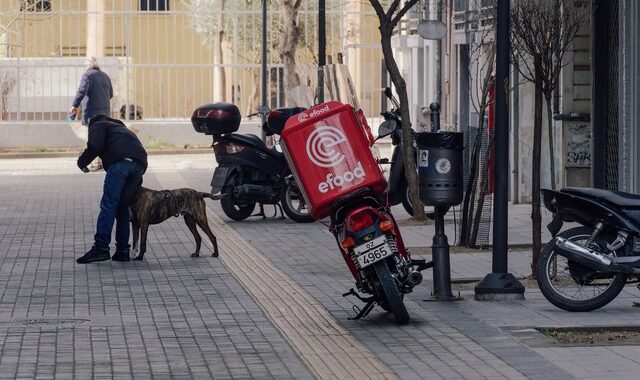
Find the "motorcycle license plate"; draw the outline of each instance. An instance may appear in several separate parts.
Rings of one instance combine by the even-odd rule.
[[[381,236],[379,237],[359,246],[355,247],[354,250],[357,256],[360,267],[362,269],[371,265],[393,254],[389,246],[386,242],[386,236]]]

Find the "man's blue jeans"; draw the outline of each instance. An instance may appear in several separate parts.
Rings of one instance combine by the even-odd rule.
[[[116,221],[116,252],[129,252],[130,247],[129,242],[130,229],[129,226],[129,212],[128,207],[132,200],[136,191],[141,184],[144,171],[142,165],[137,161],[122,160],[110,165],[107,171],[104,183],[103,194],[100,205],[100,212],[97,221],[97,231],[95,235],[95,246],[100,249],[109,250],[114,221]]]

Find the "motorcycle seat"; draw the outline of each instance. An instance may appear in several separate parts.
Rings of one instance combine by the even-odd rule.
[[[254,134],[233,134],[234,139],[239,142],[243,142],[246,144],[254,146],[263,151],[277,158],[283,158],[283,153],[279,152],[274,148],[268,148],[264,142],[261,138]]]
[[[600,199],[621,207],[625,207],[640,208],[640,195],[638,195],[622,192],[601,189],[593,188],[574,188],[570,187],[568,188],[564,188],[560,191],[567,193],[584,197]]]
[[[263,141],[257,135],[251,134],[233,134],[234,139],[235,139],[240,142],[244,142],[250,145],[255,145],[259,147],[265,147],[265,145]]]

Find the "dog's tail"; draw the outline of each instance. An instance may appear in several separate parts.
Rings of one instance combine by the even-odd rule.
[[[198,192],[198,194],[204,198],[209,198],[213,200],[219,200],[226,196],[226,194],[219,194],[213,195],[209,193],[202,192]]]

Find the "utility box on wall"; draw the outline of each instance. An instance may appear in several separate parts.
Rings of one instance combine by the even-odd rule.
[[[590,122],[582,121],[563,121],[564,158],[565,176],[565,186],[570,187],[591,187],[592,146],[591,127]]]

